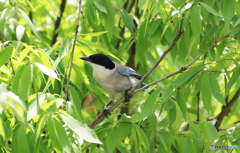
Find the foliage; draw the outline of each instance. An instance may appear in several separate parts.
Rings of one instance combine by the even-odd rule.
[[[210,145],[235,145],[240,147],[240,112],[238,112],[240,105],[240,68],[239,64],[240,36],[240,0],[146,0],[109,0],[87,0],[82,2],[82,8],[79,31],[77,38],[76,46],[73,45],[75,28],[77,24],[78,8],[78,1],[54,0],[56,1],[2,0],[0,4],[0,123],[0,152],[134,152],[214,152],[218,149],[211,150]],[[135,94],[131,101],[123,103],[107,118],[92,129],[87,126],[107,104],[108,96],[97,84],[92,77],[92,70],[90,66],[82,62],[79,57],[100,52],[106,54],[115,61],[135,68],[143,77],[148,71],[164,53],[181,31],[184,31],[183,35],[176,43],[160,64],[146,79],[144,83],[150,83],[165,77],[154,86]],[[75,50],[68,94],[70,95],[68,101],[64,100],[66,96],[66,84],[68,77],[72,47],[76,49]],[[180,74],[169,75],[179,70],[189,64],[191,64]],[[83,104],[93,95],[94,99],[84,108]],[[224,149],[223,150],[236,152],[240,149]],[[158,89],[150,95],[148,94],[154,87]],[[177,101],[171,100],[171,96],[176,97]],[[57,40],[53,39],[53,35],[57,35]]]

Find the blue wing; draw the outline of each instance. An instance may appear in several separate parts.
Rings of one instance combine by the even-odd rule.
[[[126,77],[132,76],[138,79],[139,81],[141,78],[141,76],[135,71],[129,67],[127,67],[125,71],[121,72],[116,72],[119,74],[123,76],[127,76]]]

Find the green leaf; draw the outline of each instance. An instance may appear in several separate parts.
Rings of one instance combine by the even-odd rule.
[[[206,10],[213,14],[217,16],[224,17],[221,15],[217,12],[211,7],[204,3],[200,2],[199,2]]]
[[[68,54],[72,47],[73,43],[73,39],[71,38],[67,38],[63,40],[61,48],[59,52],[59,57],[58,58],[62,59],[63,58]]]
[[[37,145],[38,141],[42,141],[38,139],[42,139],[40,138],[39,138],[41,134],[41,132],[45,124],[48,120],[49,119],[49,115],[53,114],[51,113],[53,112],[46,112],[42,114],[38,120],[37,124],[36,128],[37,126],[36,130],[35,139],[35,145],[34,150],[35,150],[34,152],[39,149]]]
[[[196,153],[195,147],[192,141],[190,140],[192,139],[186,138],[185,141],[184,145],[184,149],[183,152],[186,153]]]
[[[194,134],[196,139],[193,139],[193,142],[196,148],[197,153],[198,152],[202,152],[203,145],[203,141],[201,140],[203,140],[202,135],[199,129],[195,123],[191,122],[189,122],[189,127],[191,132],[192,131]]]
[[[21,77],[23,71],[25,67],[23,66],[19,66],[17,70],[15,72],[15,76],[12,82],[12,89],[11,89],[16,95],[18,93],[18,89],[19,81]]]
[[[211,93],[209,80],[209,76],[208,72],[205,72],[203,75],[202,79],[201,80],[201,98],[202,96],[203,103],[207,111],[212,113],[212,114],[214,113],[213,110],[211,103]]]
[[[53,117],[53,113],[49,118],[47,123],[47,127],[49,128],[47,128],[49,132],[50,142],[52,145],[54,149],[55,150],[57,151],[55,152],[62,152],[63,148],[62,150],[62,144],[60,144],[60,138],[59,138],[57,133],[56,132],[55,121]]]
[[[18,119],[24,123],[25,123],[25,118],[26,108],[25,104],[18,96],[13,93],[14,92],[9,91],[7,94],[8,100],[8,105],[12,107],[14,109],[15,113],[15,114],[18,118]]]
[[[237,69],[231,77],[228,83],[227,82],[226,92],[228,95],[228,93],[233,85],[234,85],[239,78],[240,74],[240,67],[237,68]]]
[[[37,97],[32,100],[28,103],[27,119],[27,121],[28,121],[35,117],[38,113],[38,106],[37,106],[39,102],[39,106],[41,107],[46,97],[46,96],[44,93],[42,96],[41,94],[38,98],[37,100]]]
[[[133,38],[135,39],[135,30],[136,30],[133,20],[128,13],[123,7],[120,12],[120,14],[122,18],[124,23],[131,33]]]
[[[133,126],[133,122],[130,116],[126,116],[124,113],[119,121],[119,123],[117,127],[117,138],[118,136],[117,142],[120,143],[130,134],[132,126]]]
[[[53,121],[54,119],[57,134],[59,139],[59,142],[62,148],[63,148],[63,152],[68,152],[70,153],[71,151],[71,145],[66,132],[63,126],[58,119],[54,118]]]
[[[158,123],[156,115],[153,113],[152,113],[150,117],[151,127],[151,135],[150,139],[154,138],[156,134],[157,129],[157,125]]]
[[[173,105],[174,103],[173,107],[169,110],[169,120],[171,125],[173,125],[176,119],[177,114],[176,110],[176,106],[174,102]]]
[[[213,140],[215,140],[219,138],[219,135],[216,129],[212,123],[208,121],[207,123],[206,121],[206,125],[209,137]]]
[[[234,17],[235,10],[233,9],[234,7],[234,0],[227,0],[223,1],[223,13],[225,17],[224,20],[226,25],[226,29],[229,29],[231,20],[232,20],[233,15]]]
[[[213,76],[215,75],[211,72],[209,74],[209,78],[211,90],[213,95],[218,101],[224,105],[226,105],[225,100],[222,94],[221,93],[220,87],[216,79],[217,78]]]
[[[149,152],[149,142],[145,134],[142,129],[138,126],[135,126],[136,132],[139,139],[139,141],[140,145],[144,148],[143,149],[142,148],[143,152]]]
[[[182,74],[178,76],[176,80],[173,82],[171,83],[177,86],[181,85],[193,77],[197,74],[204,68],[206,67],[204,66],[199,66],[195,68],[194,68],[182,73]]]
[[[10,45],[8,46],[3,50],[0,52],[0,67],[6,63],[7,61],[8,63],[8,61],[11,57],[13,51],[13,47]]]
[[[160,139],[162,144],[163,145],[166,152],[170,152],[171,143],[172,141],[172,137],[170,133],[164,130],[163,131],[162,129],[161,134],[159,134]]]
[[[91,143],[95,143],[102,144],[102,143],[97,137],[97,136],[94,131],[85,125],[84,125],[75,119],[68,115],[61,113],[59,113],[60,116],[69,128],[75,132],[79,137],[86,141],[87,141]]]
[[[2,31],[4,25],[6,25],[5,19],[6,20],[8,20],[14,16],[16,11],[15,8],[16,7],[7,7],[9,8],[5,8],[1,13],[0,22],[0,31]]]
[[[149,34],[148,25],[149,25],[146,19],[140,26],[139,31],[138,40],[136,46],[136,57],[138,58],[135,58],[136,62],[140,62],[141,63],[144,58],[146,51],[147,53],[148,47],[148,32]]]
[[[118,136],[117,138],[118,134],[117,131],[117,127],[113,127],[110,132],[109,134],[108,132],[108,135],[106,139],[104,144],[107,149],[107,152],[111,153],[115,150],[114,149],[118,142],[117,139],[118,141]]]
[[[22,125],[21,124],[18,128],[17,134],[18,150],[18,151],[24,153],[22,152],[26,153],[30,153],[29,145],[28,142],[26,132],[26,127],[25,127]]]
[[[155,103],[157,100],[161,92],[161,90],[159,89],[155,91],[146,99],[146,100],[143,104],[141,108],[141,112],[139,120],[140,121],[144,118],[149,116],[150,112],[151,114],[154,107]]]
[[[107,14],[107,12],[106,8],[96,1],[93,1],[93,4],[102,12],[106,14]]]
[[[26,101],[30,93],[32,85],[33,73],[32,75],[33,70],[32,69],[32,65],[30,64],[28,65],[23,69],[21,77],[19,81],[18,88],[18,93],[19,97],[23,100],[21,101]]]
[[[6,102],[7,102],[7,89],[4,83],[1,83],[0,86],[0,113],[1,115],[3,110],[4,110]]]
[[[78,120],[81,121],[83,120],[81,111],[81,107],[82,107],[80,102],[79,95],[75,89],[71,86],[69,88],[70,95],[74,103],[75,108],[77,113],[78,113]]]
[[[162,105],[169,99],[174,91],[175,90],[173,86],[171,85],[166,91],[164,95],[163,94],[163,98],[161,102]]]
[[[185,100],[183,95],[180,90],[178,90],[177,95],[177,102],[180,108],[185,120],[186,120],[187,107],[186,106],[186,100]]]
[[[197,38],[199,38],[202,30],[200,14],[199,7],[196,5],[195,4],[192,8],[191,13],[191,19],[190,17],[191,21],[191,27],[193,31],[194,35],[196,35]]]
[[[37,62],[33,63],[45,74],[50,77],[54,78],[60,81],[60,80],[54,70],[51,69]]]
[[[26,13],[19,8],[17,8],[18,13],[19,13],[26,22],[29,27],[38,38],[42,40],[40,36],[38,34],[33,24],[29,18],[27,14],[26,16]]]

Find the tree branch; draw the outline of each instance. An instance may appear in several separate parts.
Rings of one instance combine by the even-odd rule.
[[[53,38],[51,42],[51,45],[53,45],[56,41],[58,34],[58,32],[57,31],[60,25],[60,22],[65,8],[66,2],[66,0],[62,0],[62,2],[60,6],[60,17],[59,15],[55,23],[53,34]]]
[[[197,122],[201,121],[200,120],[200,112],[199,108],[200,100],[200,90],[197,94]]]
[[[215,126],[215,127],[219,132],[219,128],[223,119],[230,111],[230,109],[232,106],[236,101],[238,99],[240,95],[240,87],[234,96],[229,103],[226,103],[226,106],[222,106],[222,110],[218,117],[216,122],[214,126]],[[225,101],[227,100],[226,98]]]
[[[81,10],[81,4],[82,0],[80,0],[79,3],[79,8],[78,17],[76,29],[75,34],[74,42],[72,50],[71,59],[71,61],[69,73],[67,83],[66,95],[65,100],[66,102],[68,98],[69,82],[70,82],[71,71],[73,63],[73,59],[75,46],[76,42],[77,36],[79,25]]]
[[[144,90],[149,87],[157,83],[166,79],[179,73],[181,73],[186,70],[195,62],[202,56],[202,53],[200,54],[192,61],[187,65],[186,66],[181,68],[180,70],[169,75],[164,77],[165,78],[158,79],[160,80],[153,81],[153,82],[134,91],[134,93]],[[224,36],[219,39],[212,44],[207,50],[207,51],[215,47],[216,44],[222,40],[228,37],[229,37],[229,35],[225,35],[227,36]]]
[[[184,33],[184,31],[180,31],[174,40],[169,47],[163,54],[153,67],[144,75],[137,85],[133,86],[130,92],[128,93],[130,94],[134,94],[134,90],[147,78],[163,59],[167,54],[173,47],[176,43],[182,36]],[[99,123],[105,118],[105,114],[104,116],[102,113],[98,115],[88,126],[88,127],[92,128],[96,126]],[[110,113],[119,105],[125,100],[125,97],[124,97],[120,99],[116,102],[109,108],[108,107],[108,112]]]

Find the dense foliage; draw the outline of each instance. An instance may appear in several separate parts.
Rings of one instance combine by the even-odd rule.
[[[223,152],[238,152],[240,145],[240,97],[240,67],[239,63],[240,57],[240,0],[234,0],[84,0],[81,4],[80,23],[75,47],[74,38],[78,19],[79,7],[79,0],[56,0],[52,1],[42,0],[35,1],[25,0],[1,0],[0,5],[0,139],[1,152],[89,152],[168,152],[211,152],[221,151],[221,149],[210,150],[210,145],[229,145],[236,149],[222,149]],[[133,68],[143,77],[160,58],[164,57],[154,71],[145,79],[145,83],[157,82],[148,89],[136,93],[131,100],[127,99],[105,119],[94,127],[87,127],[103,109],[103,106],[107,104],[109,97],[97,84],[93,79],[91,66],[81,61],[79,57],[96,53],[104,53],[115,61]],[[71,55],[73,47],[75,48],[72,65],[69,89],[66,87],[71,63]],[[148,94],[154,87],[158,89],[153,94]],[[175,102],[171,96],[177,97]]]

